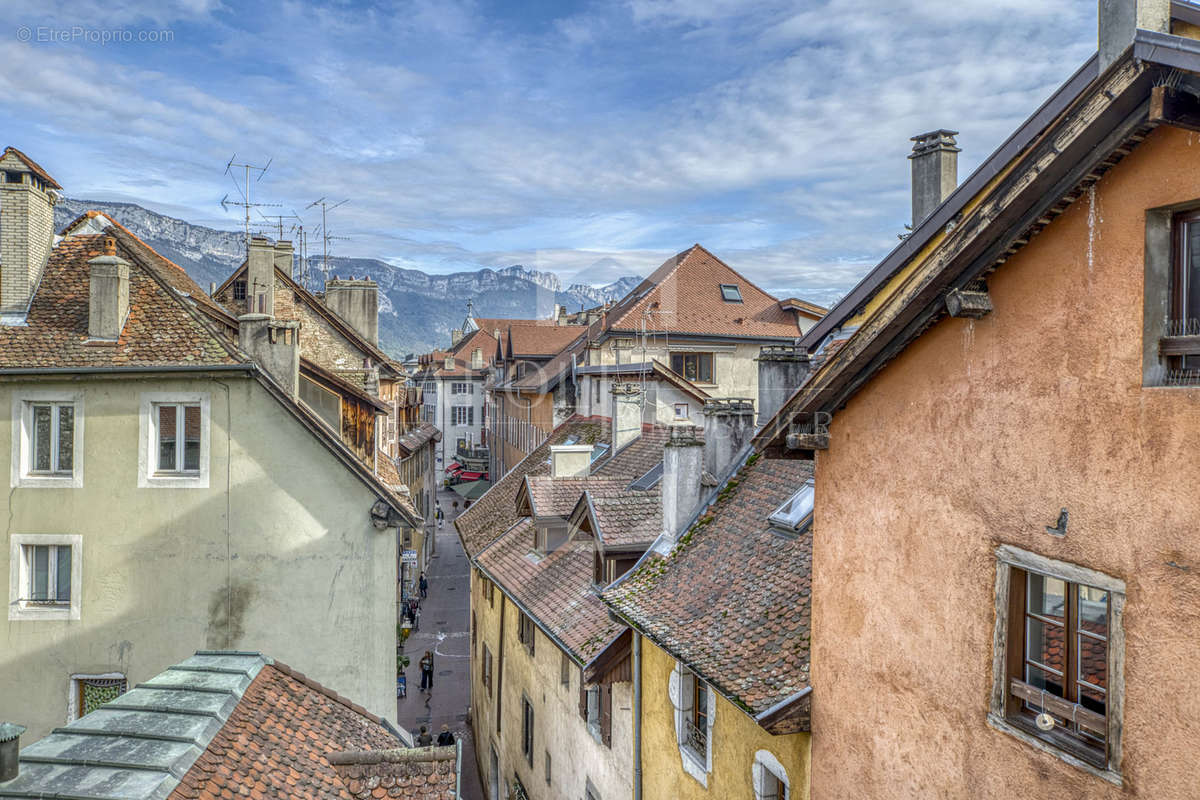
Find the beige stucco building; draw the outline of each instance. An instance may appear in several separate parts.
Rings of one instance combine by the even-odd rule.
[[[56,237],[52,231],[53,182],[36,163],[10,147],[0,161],[0,240],[12,244],[14,227],[46,246],[29,250],[29,265],[5,252],[0,278],[7,300],[0,328],[0,448],[11,454],[10,485],[0,510],[7,521],[0,562],[6,588],[6,624],[0,631],[0,718],[28,726],[27,743],[202,648],[262,650],[306,667],[316,679],[386,716],[394,707],[397,544],[403,529],[422,525],[393,472],[380,469],[377,425],[388,410],[376,398],[300,358],[303,324],[258,313],[234,317],[205,295],[182,271],[104,215],[88,213]],[[353,423],[335,428],[297,393],[304,373],[335,390],[337,415]],[[24,286],[23,300],[7,291]]]

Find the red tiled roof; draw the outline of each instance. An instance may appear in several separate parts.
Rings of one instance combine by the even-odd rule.
[[[441,441],[441,433],[432,423],[424,422],[398,438],[398,444],[407,456],[416,452],[425,444],[431,440]]]
[[[594,476],[570,478],[552,478],[548,475],[526,475],[527,489],[534,517],[556,516],[565,518],[570,515],[584,491],[589,491],[598,496],[607,496],[620,493],[630,483],[630,478],[622,477],[602,477]]]
[[[741,469],[727,490],[685,535],[667,557],[652,557],[604,592],[604,600],[645,634],[743,709],[758,715],[809,686],[810,609],[812,546],[811,531],[791,538],[772,532],[766,519],[804,484],[812,474],[811,461],[758,458]],[[808,730],[808,713],[787,719],[783,729],[771,729],[772,734]]]
[[[118,254],[130,262],[129,314],[117,344],[88,344],[89,260],[105,252],[102,234],[69,236],[53,248],[24,325],[0,327],[0,368],[160,366],[203,366],[237,364],[246,361],[232,346],[215,334],[208,317],[201,317],[195,306],[203,292],[177,267],[156,254],[120,226],[111,225],[108,229],[117,240]]]
[[[222,728],[169,795],[169,800],[214,800],[218,798],[248,797],[254,800],[354,800],[329,758],[333,752],[394,749],[399,743],[378,717],[278,662],[264,667],[251,683]]]
[[[592,586],[593,546],[589,540],[569,541],[544,557],[536,558],[529,555],[533,546],[534,528],[531,518],[524,518],[480,554],[477,561],[480,568],[534,619],[580,661],[586,663],[623,630],[624,626],[613,621]]]
[[[405,800],[459,800],[456,768],[458,763],[457,747],[446,746],[433,748],[380,750],[338,753],[330,755],[328,759],[355,800],[366,800],[374,798],[401,798]]]
[[[540,325],[518,325],[506,330],[505,334],[508,338],[508,348],[513,358],[548,358],[555,355],[582,335],[586,326],[576,325],[558,325],[550,322]]]
[[[11,154],[20,160],[50,188],[61,190],[62,188],[41,166],[15,147],[9,146],[0,155],[0,160]]]
[[[662,501],[660,490],[646,492],[633,491],[607,496],[595,494],[589,491],[587,500],[590,506],[596,533],[606,548],[649,546],[662,531]]]
[[[777,299],[759,288],[698,244],[669,259],[613,308],[608,315],[606,330],[640,331],[644,319],[647,331],[748,337],[755,338],[774,337],[790,339],[801,335],[795,316],[781,307]],[[740,290],[742,303],[723,301],[721,284],[736,284]]]

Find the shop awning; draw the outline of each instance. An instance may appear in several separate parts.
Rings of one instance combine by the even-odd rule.
[[[462,465],[457,462],[452,462],[447,468],[446,466],[445,472],[450,473],[458,471],[463,469]]]
[[[451,487],[452,490],[467,500],[474,501],[479,499],[490,488],[491,483],[485,480],[478,480],[478,481],[459,483]]]
[[[484,477],[485,473],[464,471],[459,473],[458,477],[465,482],[472,481],[478,481]]]

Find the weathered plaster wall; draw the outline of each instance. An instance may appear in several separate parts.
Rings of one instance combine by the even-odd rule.
[[[1143,270],[1146,209],[1200,198],[1200,137],[1176,129],[1159,129],[989,280],[995,311],[980,321],[944,319],[879,374],[833,420],[829,450],[818,455],[813,575],[813,798],[1064,796],[1184,798],[1197,796],[1194,743],[1200,731],[1200,700],[1192,687],[1200,654],[1200,542],[1196,537],[1200,389],[1142,387]],[[1127,583],[1123,790],[987,726],[994,617],[995,547],[1002,542],[1114,575]],[[1063,506],[1071,512],[1065,539],[1046,534]]]
[[[707,788],[683,769],[675,728],[675,712],[669,694],[670,675],[676,666],[676,660],[644,637],[642,643],[642,710],[643,798],[682,800],[721,798],[755,798],[752,773],[756,752],[763,749],[772,753],[787,772],[791,800],[808,800],[810,734],[773,736],[761,728],[743,711],[719,695],[712,731],[712,761]]]
[[[700,383],[696,384],[715,398],[741,397],[758,400],[758,366],[756,361],[762,345],[757,342],[731,344],[727,342],[713,342],[707,345],[701,341],[678,339],[679,340],[650,337],[646,348],[629,346],[633,340],[610,340],[601,346],[588,349],[588,364],[620,364],[640,363],[656,359],[669,369],[673,352],[710,351],[714,352],[714,384]]]
[[[514,772],[519,775],[532,800],[554,800],[583,797],[588,779],[604,799],[629,797],[632,768],[632,722],[631,683],[613,684],[611,748],[593,738],[577,709],[581,675],[578,666],[572,666],[568,685],[560,680],[561,651],[539,628],[532,658],[516,637],[519,610],[496,589],[494,609],[486,601],[477,572],[472,591],[472,606],[479,629],[478,649],[472,659],[472,709],[479,764],[484,780],[488,781],[489,747],[494,747],[500,756],[500,776],[505,786],[511,785]],[[522,696],[529,698],[535,711],[534,755],[532,767],[522,751]],[[496,677],[500,672],[500,613],[504,609],[504,659],[500,734],[496,732],[495,719]],[[493,654],[493,695],[489,700],[481,681],[482,644],[486,642]],[[551,758],[551,783],[547,786],[544,760],[547,750]]]
[[[0,580],[9,581],[9,535],[20,533],[69,533],[83,536],[82,611],[78,621],[0,621],[0,717],[29,726],[28,742],[66,721],[69,675],[123,672],[132,686],[203,648],[258,650],[291,665],[378,714],[394,719],[395,573],[397,560],[395,531],[375,531],[368,518],[374,495],[253,381],[227,377],[229,404],[221,384],[211,380],[104,380],[37,384],[39,389],[67,388],[84,394],[83,488],[6,490],[0,508],[6,536],[0,544]],[[211,400],[211,469],[208,489],[138,488],[139,397],[142,392],[206,392]],[[11,383],[0,383],[0,452],[11,451]]]

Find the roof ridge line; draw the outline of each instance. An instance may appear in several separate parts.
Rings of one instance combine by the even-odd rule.
[[[348,698],[329,688],[280,661],[276,661],[269,665],[280,672],[327,697],[345,706],[355,712],[378,724],[383,724],[383,719],[368,711],[360,705],[355,703]]]

